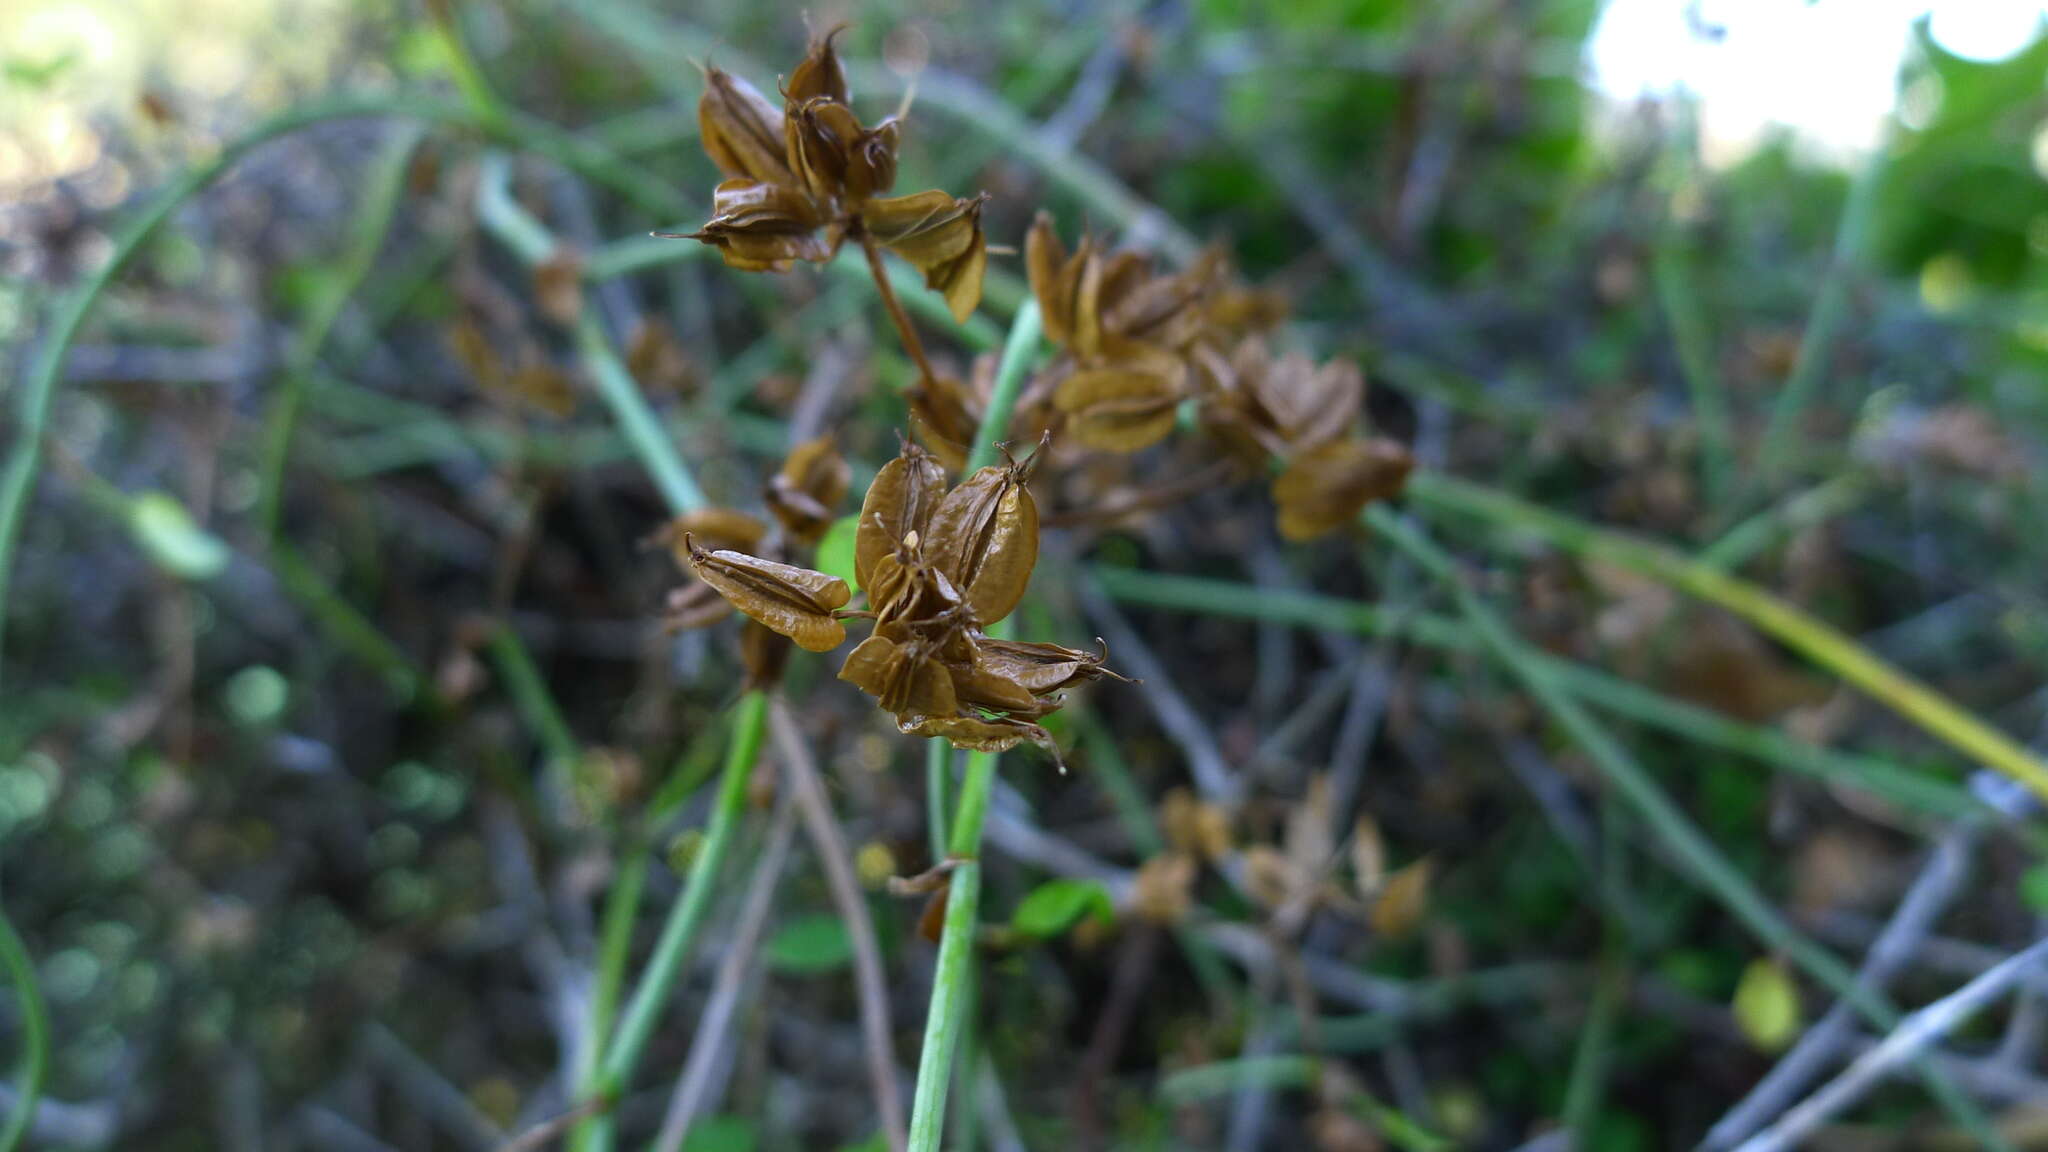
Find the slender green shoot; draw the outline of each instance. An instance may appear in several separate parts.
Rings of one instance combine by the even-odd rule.
[[[0,968],[4,968],[15,993],[23,1033],[23,1071],[13,1107],[0,1129],[0,1152],[14,1152],[27,1132],[44,1089],[50,1058],[50,1037],[46,1006],[37,981],[34,966],[11,920],[0,906]]]

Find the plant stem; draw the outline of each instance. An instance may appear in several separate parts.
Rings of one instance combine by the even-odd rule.
[[[2048,767],[2011,739],[1931,688],[1894,668],[1848,636],[1758,586],[1658,544],[1593,526],[1503,492],[1435,472],[1411,477],[1406,491],[1418,504],[1465,513],[1514,530],[1529,533],[1577,555],[1621,566],[1728,609],[1852,684],[1956,750],[2024,784],[2042,798],[2048,798]]]
[[[1671,699],[1647,687],[1593,668],[1540,653],[1531,653],[1550,676],[1586,703],[1712,747],[1757,759],[1778,768],[1869,791],[1917,811],[1945,819],[1984,814],[1987,806],[1966,790],[1944,780],[1874,757],[1843,753],[1804,744],[1771,729],[1744,724],[1698,706]],[[1426,648],[1467,652],[1476,646],[1475,636],[1459,622],[1440,617],[1387,613],[1372,605],[1310,593],[1283,592],[1226,581],[1099,566],[1090,571],[1109,598],[1153,607],[1286,623],[1305,628],[1332,628],[1373,636],[1399,636]]]
[[[1000,359],[996,380],[982,421],[963,467],[965,475],[994,463],[998,446],[1007,432],[1011,414],[1021,390],[1031,362],[1039,351],[1042,329],[1041,313],[1034,298],[1021,305],[1014,319]]]
[[[754,689],[744,693],[733,710],[733,733],[703,844],[696,855],[683,891],[672,907],[653,952],[633,990],[617,1030],[602,1057],[595,1087],[599,1095],[615,1101],[628,1086],[662,1012],[683,974],[745,804],[749,784],[765,730],[768,700],[765,691]],[[600,1118],[599,1128],[609,1128],[606,1119]]]
[[[0,1129],[0,1152],[14,1152],[27,1132],[42,1094],[47,1076],[50,1054],[50,1040],[46,1006],[38,985],[33,964],[11,920],[0,905],[0,968],[4,968],[15,993],[22,1027],[24,1056],[22,1081],[17,1091],[13,1109]]]
[[[994,753],[974,752],[968,758],[947,844],[947,856],[960,862],[952,871],[914,1097],[908,1152],[939,1152],[945,1124],[947,1094],[967,1001],[972,998],[969,986],[981,876],[978,855],[998,758]],[[1008,334],[990,404],[976,436],[974,451],[990,455],[1040,343],[1041,326],[1034,305],[1022,307]],[[991,635],[1008,635],[1001,622],[989,629]],[[940,823],[944,814],[935,812],[927,818]],[[936,756],[928,761],[928,767],[942,763]],[[966,466],[971,470],[978,466],[971,456]],[[950,747],[943,760],[950,768]]]
[[[919,371],[921,384],[935,384],[937,378],[928,360],[922,343],[896,295],[878,246],[871,237],[863,234],[859,238],[874,284],[896,328],[904,347]]]

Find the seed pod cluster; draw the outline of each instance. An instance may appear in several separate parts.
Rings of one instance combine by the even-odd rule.
[[[1341,359],[1319,364],[1299,354],[1275,355],[1267,335],[1284,311],[1272,296],[1243,286],[1220,252],[1209,251],[1180,273],[1160,272],[1138,252],[1109,250],[1089,236],[1069,251],[1042,212],[1025,240],[1025,262],[1046,335],[1060,353],[1022,389],[1010,425],[1021,432],[1058,431],[1063,472],[1143,450],[1164,441],[1191,416],[1208,466],[1258,476],[1276,459],[1283,465],[1272,489],[1283,537],[1307,540],[1349,525],[1367,502],[1397,495],[1410,467],[1406,450],[1393,440],[1359,434],[1366,384],[1357,364]],[[911,393],[911,417],[947,465],[957,465],[985,410],[996,362],[984,356],[966,380],[942,375],[920,383]],[[1204,459],[1176,461],[1183,472],[1199,473]]]
[[[987,249],[981,225],[982,197],[955,198],[937,189],[889,198],[896,176],[901,123],[895,116],[868,128],[851,109],[845,74],[832,43],[837,31],[813,42],[806,56],[786,80],[779,109],[746,80],[709,66],[698,112],[703,148],[727,179],[713,191],[713,217],[694,233],[668,234],[716,246],[727,265],[749,271],[783,271],[797,261],[822,262],[831,258],[845,239],[854,235],[881,245],[923,272],[928,286],[940,292],[957,318],[964,320],[979,304]]]
[[[854,567],[868,600],[865,613],[843,613],[851,594],[843,579],[730,548],[707,548],[696,540],[694,524],[732,541],[761,525],[703,512],[680,523],[686,560],[706,585],[761,626],[811,651],[827,651],[845,639],[844,615],[868,615],[874,631],[847,655],[839,676],[875,698],[906,734],[945,738],[958,747],[997,752],[1031,741],[1058,756],[1052,737],[1037,721],[1059,708],[1065,689],[1109,674],[1104,655],[1057,645],[989,637],[986,629],[1010,615],[1026,590],[1039,550],[1038,510],[1028,484],[1038,456],[981,469],[949,488],[945,470],[929,451],[905,439],[898,456],[881,469],[865,494],[855,536]],[[783,477],[817,470],[799,462],[814,450],[807,444],[794,453]]]

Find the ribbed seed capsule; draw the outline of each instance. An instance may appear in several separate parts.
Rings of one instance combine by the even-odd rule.
[[[1038,512],[1027,486],[1031,460],[1021,465],[983,468],[949,492],[933,513],[925,546],[934,566],[951,578],[982,625],[993,624],[1008,615],[1023,596],[1038,554]]]
[[[959,710],[954,683],[947,669],[919,642],[902,644],[877,633],[867,638],[849,654],[838,676],[878,699],[879,706],[901,717],[949,716]]]
[[[1005,718],[986,718],[967,716],[899,718],[899,731],[907,735],[946,738],[954,747],[974,751],[996,753],[1008,751],[1020,743],[1028,741],[1044,749],[1064,771],[1057,744],[1046,729],[1034,722]]]
[[[690,544],[690,562],[699,576],[743,613],[809,651],[827,652],[845,640],[845,628],[832,614],[847,604],[851,594],[847,584],[838,577],[729,550],[707,551]]]
[[[1055,644],[1005,640],[976,635],[973,642],[975,663],[986,673],[1012,682],[1035,695],[1046,695],[1105,675],[1118,676],[1103,666],[1107,652],[1100,655]]]
[[[926,533],[932,513],[945,493],[945,471],[925,448],[904,440],[898,457],[883,466],[871,483],[861,507],[855,545],[855,569],[862,588],[871,590],[873,569],[880,560],[893,554],[908,533]]]

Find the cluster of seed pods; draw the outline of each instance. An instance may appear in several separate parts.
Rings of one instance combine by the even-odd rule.
[[[703,582],[756,623],[814,653],[829,651],[846,640],[846,618],[871,618],[874,631],[848,654],[839,676],[875,698],[907,735],[945,738],[957,747],[994,752],[1031,741],[1059,758],[1055,742],[1038,720],[1059,708],[1066,688],[1109,674],[1102,655],[1057,645],[992,637],[987,630],[1010,614],[1026,590],[1039,550],[1038,510],[1027,484],[1038,456],[980,469],[949,489],[945,468],[925,449],[905,439],[898,456],[880,470],[865,495],[855,534],[854,571],[868,602],[864,610],[847,610],[853,594],[844,579],[732,548],[704,548],[686,536],[688,562]]]

